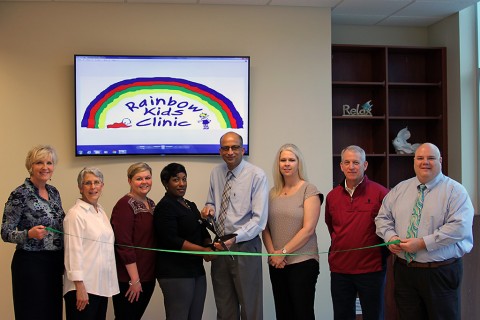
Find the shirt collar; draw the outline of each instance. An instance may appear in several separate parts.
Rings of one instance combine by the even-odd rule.
[[[445,176],[444,175],[441,171],[437,176],[427,183],[425,183],[427,190],[431,190],[443,180]],[[417,184],[417,186],[421,184],[422,184],[418,179],[416,176]]]
[[[353,196],[354,192],[359,185],[364,181],[365,177],[364,175],[362,179],[356,186],[352,187],[354,188],[349,188],[347,185],[347,181],[345,178],[344,183],[344,187],[346,191],[351,195],[349,196]]]
[[[227,172],[230,171],[232,172],[233,176],[233,177],[237,177],[243,169],[245,165],[245,162],[242,158],[242,160],[237,167],[236,166],[233,170],[229,170],[228,167],[225,167],[225,177],[227,176]]]
[[[31,178],[26,178],[25,181],[25,185],[31,190],[35,193],[39,195],[39,190],[33,183],[30,179]],[[46,184],[45,186],[50,198],[50,185]]]
[[[88,212],[97,213],[97,210],[95,210],[94,206],[90,204],[79,198],[78,200],[77,198],[77,202],[79,205],[81,207],[86,211]],[[103,209],[101,205],[99,204],[97,204],[97,208],[99,211],[103,211]]]

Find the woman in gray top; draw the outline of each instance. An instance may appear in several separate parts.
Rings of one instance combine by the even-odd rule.
[[[271,254],[299,254],[291,256],[270,256],[268,260],[277,319],[315,319],[314,308],[315,288],[319,271],[317,237],[315,231],[320,214],[320,208],[323,200],[323,196],[314,185],[306,181],[305,167],[302,155],[298,147],[292,144],[285,144],[278,150],[273,167],[274,185],[270,192],[269,201],[269,210],[267,226],[263,233],[263,239],[267,252]]]

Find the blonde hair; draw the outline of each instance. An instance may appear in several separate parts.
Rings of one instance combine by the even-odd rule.
[[[127,173],[127,178],[131,180],[136,174],[141,172],[148,171],[150,172],[150,176],[152,174],[152,170],[150,166],[146,163],[142,162],[138,162],[133,164],[128,168]]]
[[[273,168],[273,175],[274,185],[270,192],[270,198],[273,198],[279,196],[285,184],[284,178],[280,171],[280,156],[283,151],[289,151],[293,153],[296,157],[298,162],[298,169],[299,179],[307,181],[307,176],[306,169],[304,163],[304,159],[303,155],[300,150],[295,144],[287,143],[280,147],[280,148],[276,154],[274,161]]]
[[[54,167],[57,163],[57,159],[58,160],[56,152],[54,148],[48,145],[38,145],[29,150],[27,154],[25,162],[25,166],[30,175],[32,174],[32,170],[33,164],[39,160],[43,160],[49,158],[47,157],[51,157]]]

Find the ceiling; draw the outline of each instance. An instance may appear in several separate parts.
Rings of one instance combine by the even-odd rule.
[[[0,2],[49,2],[53,1],[58,2],[74,2],[147,3],[182,4],[211,5],[243,5],[276,6],[319,7],[332,9],[332,24],[337,25],[390,26],[413,27],[425,27],[435,23],[476,3],[480,0],[0,0]]]

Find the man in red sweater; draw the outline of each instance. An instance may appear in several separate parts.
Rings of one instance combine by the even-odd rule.
[[[387,250],[383,247],[355,251],[341,252],[336,251],[375,245],[384,242],[376,234],[376,228],[374,220],[378,213],[384,197],[388,193],[388,189],[377,183],[369,180],[365,174],[368,164],[366,160],[365,152],[362,148],[352,145],[342,150],[340,167],[345,176],[346,180],[329,192],[326,199],[325,219],[331,238],[330,254],[328,259],[331,273],[331,291],[334,315],[335,320],[355,319],[356,313],[356,297],[359,297],[364,319],[379,320],[384,318],[384,293]]]

